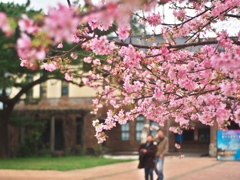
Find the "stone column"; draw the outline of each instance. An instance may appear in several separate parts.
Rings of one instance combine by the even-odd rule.
[[[215,122],[213,126],[210,127],[210,138],[209,151],[209,155],[212,157],[216,157],[217,153],[216,142],[216,135],[217,131],[219,128],[218,129],[218,124]]]
[[[171,124],[170,120],[171,121],[170,117],[167,121],[167,124],[166,135],[168,139],[170,138],[170,134],[169,129]]]
[[[53,152],[54,152],[55,146],[55,118],[56,117],[52,116],[50,126],[50,151]]]

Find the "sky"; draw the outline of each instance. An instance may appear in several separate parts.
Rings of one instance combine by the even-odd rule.
[[[47,13],[50,6],[51,7],[58,7],[58,3],[60,3],[64,5],[67,5],[67,0],[31,0],[30,8],[32,8],[36,10],[43,9],[44,12]],[[225,22],[221,22],[216,24],[215,27],[218,30],[216,31],[221,31],[222,29],[226,29],[228,33],[232,36],[236,36],[240,30],[240,20],[234,19],[230,20],[232,21]],[[175,22],[173,16],[170,14],[172,14],[167,7],[164,8],[165,16],[164,22],[170,23],[174,23]],[[2,0],[2,2],[12,2],[21,4],[27,2],[27,0]],[[158,11],[163,12],[163,10],[161,7]],[[79,0],[80,4],[82,2],[83,4],[84,0]],[[147,31],[151,32],[152,31],[151,28]],[[210,32],[208,36],[212,36]],[[72,2],[75,0],[69,0]],[[94,0],[95,2],[98,0]]]
[[[30,8],[37,10],[42,9],[47,13],[48,12],[48,8],[51,7],[57,7],[58,3],[60,3],[64,5],[67,5],[67,0],[31,0],[30,3]],[[20,4],[26,3],[28,1],[26,0],[3,0],[1,1],[5,3],[8,2],[12,2]]]
[[[58,7],[59,2],[60,3],[64,5],[68,5],[67,2],[67,0],[30,0],[30,8],[33,9],[37,10],[42,9],[47,15],[49,7]],[[164,12],[165,14],[164,22],[173,23],[174,23],[174,18],[169,14],[172,14],[165,6],[164,10],[162,6],[160,9],[155,12],[160,11],[160,13]],[[3,0],[1,1],[5,3],[8,2],[12,2],[20,4],[23,4],[27,2],[27,0]],[[153,30],[157,30],[161,27],[154,28],[152,27],[148,27],[147,30],[150,34],[152,31]],[[84,3],[84,0],[78,0],[80,4],[81,3]],[[97,2],[101,0],[93,0],[93,2]],[[74,2],[76,0],[70,0],[70,2]]]

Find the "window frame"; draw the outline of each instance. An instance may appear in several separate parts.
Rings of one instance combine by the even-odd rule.
[[[141,140],[141,136],[143,127],[144,127],[145,117],[143,115],[139,115],[135,120],[135,141],[136,141],[140,142]],[[142,127],[141,129],[138,129],[138,124],[142,124],[139,126],[143,126]],[[141,119],[138,118],[142,117],[141,118]]]
[[[62,81],[61,90],[61,96],[69,96],[69,83],[65,81]],[[64,92],[65,91],[67,92]]]
[[[125,124],[121,125],[120,129],[121,127],[121,132],[120,137],[121,135],[121,141],[123,142],[130,141],[130,122],[129,121]],[[124,139],[126,138],[122,138],[124,137],[123,134],[125,134],[128,136],[124,136],[128,138]],[[122,129],[126,126],[128,127],[126,129]]]

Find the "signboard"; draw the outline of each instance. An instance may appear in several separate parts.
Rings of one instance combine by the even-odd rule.
[[[217,159],[220,160],[231,160],[240,161],[240,130],[229,130],[225,131],[219,130],[217,132]]]

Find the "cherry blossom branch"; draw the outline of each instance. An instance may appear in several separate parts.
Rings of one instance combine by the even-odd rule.
[[[60,5],[58,9],[51,9],[51,13],[36,23],[25,15],[17,23],[21,32],[21,36],[17,41],[17,49],[23,66],[33,69],[37,59],[38,64],[42,64],[44,69],[51,71],[58,69],[65,74],[65,79],[79,85],[87,85],[97,91],[97,96],[94,102],[94,113],[104,106],[110,104],[115,110],[108,110],[104,124],[97,120],[93,122],[99,142],[103,142],[106,138],[105,131],[113,128],[117,123],[124,124],[130,119],[134,120],[140,112],[147,118],[164,125],[164,121],[174,117],[181,127],[189,127],[189,121],[198,120],[207,125],[211,125],[213,118],[217,121],[220,127],[226,128],[230,117],[234,119],[236,123],[240,124],[240,105],[238,97],[239,93],[239,57],[240,33],[235,37],[229,37],[229,33],[225,30],[214,32],[217,38],[201,39],[199,34],[206,33],[208,29],[214,30],[214,23],[223,20],[227,21],[231,18],[239,18],[238,12],[239,0],[224,1],[218,0],[210,2],[212,7],[207,7],[205,2],[199,1],[195,3],[183,4],[180,0],[175,7],[174,15],[181,23],[171,24],[161,24],[161,15],[152,13],[146,19],[143,14],[146,25],[160,28],[162,42],[156,42],[154,37],[159,36],[154,32],[147,38],[139,39],[148,45],[136,44],[131,43],[132,34],[129,24],[130,16],[137,10],[151,10],[157,5],[148,1],[109,1],[114,3],[93,6],[90,1],[86,0],[81,12],[75,9]],[[92,69],[87,72],[79,71],[78,67],[71,67],[67,65],[77,58],[83,58],[83,62],[88,64]],[[0,12],[0,28],[6,35],[10,35],[8,20],[5,14]],[[49,51],[56,53],[53,57],[48,55],[49,48],[58,44],[58,48],[62,48],[63,43],[77,43],[67,51],[51,50]],[[105,32],[109,31],[114,24],[114,33],[118,36],[114,41],[108,39]],[[195,9],[198,14],[192,17],[186,15],[185,9]],[[192,40],[186,43],[178,43],[178,38]],[[80,49],[87,51],[87,56],[78,51]],[[192,51],[187,48],[200,46]],[[126,105],[130,108],[120,109]],[[135,13],[138,19],[143,18]],[[219,46],[225,51],[219,51]],[[103,30],[105,33],[96,33]],[[67,5],[71,5],[70,0]],[[127,39],[131,41],[123,42]],[[173,1],[169,3],[177,3]]]
[[[175,25],[178,26],[183,25],[187,23],[188,22],[189,22],[198,17],[204,14],[208,11],[212,9],[213,7],[209,8],[208,8],[204,11],[200,13],[193,17],[192,17],[189,19],[181,23]]]
[[[165,46],[169,49],[181,49],[189,47],[199,46],[215,44],[218,44],[219,41],[217,40],[205,40],[207,41],[195,42],[181,44],[171,45],[163,45]],[[150,46],[134,44],[130,44],[134,47],[142,49],[159,49],[164,46]],[[129,44],[130,43],[116,42],[115,43],[115,44],[121,46],[126,46],[126,48]],[[240,41],[235,40],[235,38],[229,38],[232,39],[234,42],[234,44],[239,45],[240,45]],[[151,57],[155,57],[159,55],[162,55],[160,54],[156,54],[158,55],[155,55],[145,56],[149,58]]]
[[[209,21],[203,25],[200,29],[199,28],[197,32],[196,32],[185,41],[186,42],[187,42],[191,39],[197,34],[200,32],[213,21],[219,17],[217,16],[213,17],[211,17]],[[233,9],[228,8],[230,9],[227,9],[219,14],[221,14],[221,15]]]
[[[91,38],[87,39],[81,42],[76,45],[71,49],[67,51],[63,51],[64,53],[65,54],[54,56],[44,58],[44,60],[50,60],[58,58],[63,58],[70,54],[70,53],[74,51],[78,48],[81,46],[79,45],[81,45],[89,40],[91,40],[89,39]]]
[[[21,89],[13,98],[9,100],[10,104],[12,102],[18,101],[24,93],[25,93],[29,90],[36,85],[46,81],[47,80],[51,79],[55,79],[57,77],[53,76],[46,76],[44,75],[42,76],[38,79],[29,83],[23,87]]]

